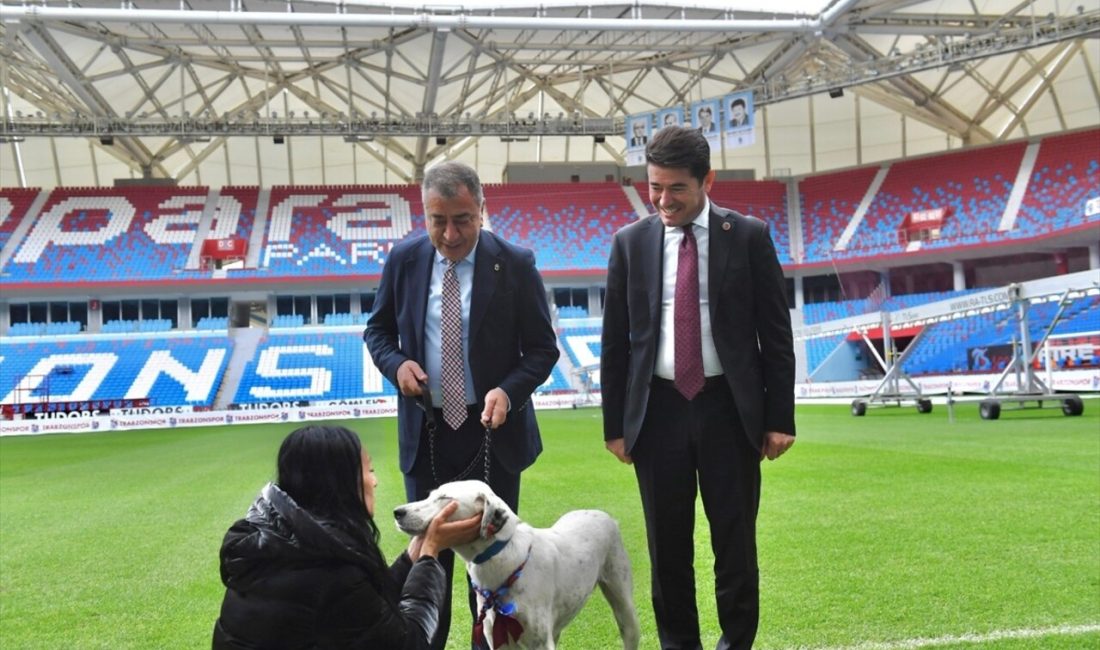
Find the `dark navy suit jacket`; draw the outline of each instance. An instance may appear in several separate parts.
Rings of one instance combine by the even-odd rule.
[[[477,243],[469,319],[469,360],[475,394],[482,405],[486,392],[500,386],[510,399],[511,409],[504,424],[493,435],[492,451],[504,467],[515,474],[532,464],[543,448],[530,396],[549,376],[559,356],[543,283],[536,269],[533,252],[511,244],[486,229],[481,231]],[[436,251],[426,235],[396,244],[385,263],[373,310],[363,336],[375,365],[394,386],[399,366],[410,358],[425,369],[424,332],[432,265]],[[400,396],[398,414],[400,468],[409,473],[416,459],[424,415],[414,398]]]

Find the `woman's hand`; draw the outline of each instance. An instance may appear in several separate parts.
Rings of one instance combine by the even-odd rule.
[[[409,557],[415,562],[421,556],[437,557],[439,551],[463,544],[471,542],[479,536],[481,513],[477,513],[469,518],[455,521],[448,521],[449,517],[457,510],[458,506],[457,502],[452,501],[439,512],[433,519],[424,535],[415,537],[411,540],[408,550]]]

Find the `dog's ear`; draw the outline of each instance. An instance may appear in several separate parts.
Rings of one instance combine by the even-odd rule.
[[[507,508],[495,498],[484,494],[478,497],[483,507],[483,512],[480,527],[480,536],[487,539],[495,536],[508,522],[509,512]]]

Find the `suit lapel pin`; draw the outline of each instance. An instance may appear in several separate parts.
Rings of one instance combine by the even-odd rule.
[[[727,221],[722,223],[722,229],[725,231],[729,231],[731,228],[731,224]]]
[[[494,271],[499,272],[500,270],[500,265],[501,264],[497,263],[495,264],[494,265]]]

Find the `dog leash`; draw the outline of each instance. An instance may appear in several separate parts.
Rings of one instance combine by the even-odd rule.
[[[447,481],[441,481],[436,468],[436,455],[435,446],[436,434],[438,427],[431,392],[426,383],[420,382],[421,396],[417,403],[425,413],[425,425],[428,431],[430,464],[433,480],[437,486],[447,482],[462,480],[470,476],[478,463],[479,459],[483,459],[483,475],[482,479],[486,484],[490,483],[490,455],[492,432],[490,425],[485,426],[484,438],[476,454],[466,468]]]

